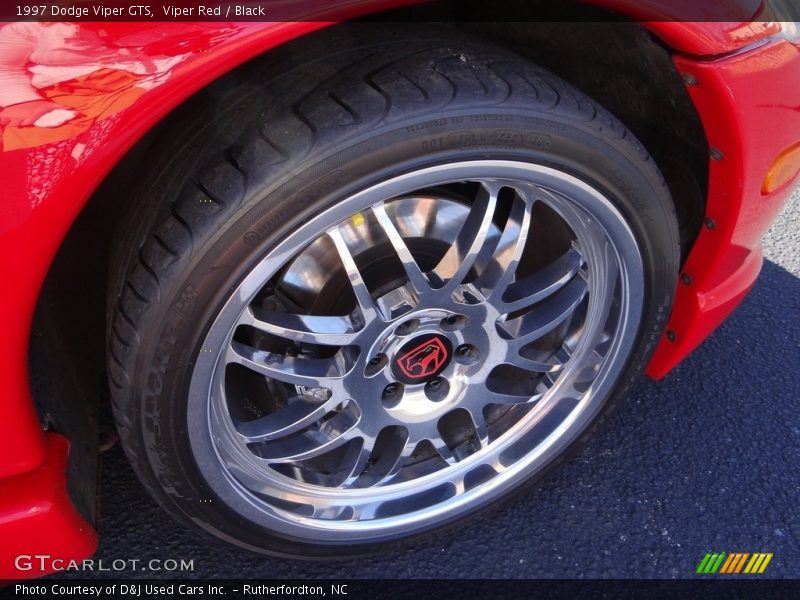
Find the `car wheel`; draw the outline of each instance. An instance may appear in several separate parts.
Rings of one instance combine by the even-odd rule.
[[[509,499],[565,457],[637,379],[664,326],[678,275],[678,237],[673,205],[657,168],[633,135],[596,103],[546,71],[502,49],[449,32],[374,25],[335,28],[288,45],[243,68],[207,93],[162,133],[148,172],[132,198],[136,213],[123,230],[114,262],[108,375],[120,437],[136,473],[158,501],[181,520],[232,544],[282,556],[340,557],[388,547],[448,526]]]

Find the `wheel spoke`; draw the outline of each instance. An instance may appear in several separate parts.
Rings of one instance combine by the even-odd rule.
[[[571,249],[551,264],[519,281],[510,284],[502,296],[502,312],[509,313],[520,310],[539,302],[552,295],[562,288],[574,278],[583,262],[583,258],[577,250]]]
[[[517,351],[507,357],[507,361],[513,365],[529,371],[544,373],[556,373],[560,371],[565,367],[564,363],[549,363],[535,360],[522,356]]]
[[[345,409],[323,423],[319,428],[275,441],[262,444],[257,447],[258,455],[263,459],[273,463],[287,463],[304,461],[328,453],[360,436],[358,429],[358,424],[360,417],[356,410]]]
[[[493,260],[487,266],[475,282],[476,287],[485,292],[485,296],[489,298],[503,291],[513,277],[520,260],[528,238],[533,203],[527,195],[522,195],[518,192],[513,203],[509,217],[494,254]]]
[[[308,433],[291,441],[282,440],[280,444],[268,450],[259,450],[260,457],[272,463],[291,463],[304,461],[330,452],[351,441],[350,437],[346,435],[341,435],[331,438],[321,435],[316,435]]]
[[[347,244],[337,226],[336,227],[327,232],[334,244],[343,266],[347,274],[358,304],[365,321],[369,321],[377,316],[377,309],[368,289],[358,268]]]
[[[411,285],[417,294],[421,295],[430,289],[430,283],[420,269],[417,263],[397,229],[385,209],[385,205],[382,203],[371,208],[379,224],[387,236],[397,256],[402,264],[409,281]]]
[[[441,458],[449,465],[455,465],[458,461],[457,457],[441,437],[431,437],[429,440],[432,445]]]
[[[362,453],[365,452],[373,460],[365,462],[363,467],[356,464],[346,485],[357,487],[366,487],[378,485],[399,470],[402,461],[408,448],[408,431],[403,427],[392,426],[382,430],[375,440],[371,451],[362,447]]]
[[[336,402],[329,400],[321,404],[300,400],[296,400],[277,412],[249,422],[238,423],[236,427],[246,443],[254,443],[278,439],[298,432],[308,427],[321,419],[331,411],[336,406]]]
[[[227,362],[241,365],[267,377],[286,383],[311,387],[326,387],[326,381],[340,379],[344,375],[334,359],[299,358],[280,355],[254,349],[244,344],[232,342],[226,357]]]
[[[353,331],[352,325],[349,319],[343,316],[316,316],[268,311],[253,307],[246,310],[240,320],[239,324],[251,326],[274,336],[299,342],[333,346],[345,346],[354,344],[358,332]]]
[[[486,448],[489,444],[489,436],[486,421],[482,414],[476,414],[472,411],[469,411],[470,417],[479,443],[481,448]]]
[[[536,402],[541,398],[541,394],[536,394],[529,396],[522,396],[496,392],[492,391],[485,387],[479,394],[483,405],[492,404],[504,405],[521,404],[530,404]],[[474,416],[472,421],[475,421]]]
[[[547,334],[569,318],[586,295],[587,289],[585,281],[581,278],[576,278],[565,286],[559,293],[549,298],[528,313],[505,322],[502,327],[513,338],[509,343],[509,345],[519,348]]]
[[[401,448],[390,467],[388,459],[386,463],[388,468],[383,476],[375,483],[372,485],[382,485],[388,483],[405,467],[415,450],[415,446],[408,443],[408,436],[407,434]]]
[[[354,450],[351,454],[355,454],[354,458],[346,459],[344,464],[350,464],[349,473],[340,487],[352,487],[357,481],[368,465],[373,454],[373,450],[368,443],[367,438],[361,438],[359,443],[354,446]]]
[[[448,250],[433,272],[437,279],[445,283],[443,287],[449,290],[459,285],[468,274],[482,253],[494,251],[486,248],[486,242],[495,210],[500,186],[496,184],[483,184],[454,243]]]

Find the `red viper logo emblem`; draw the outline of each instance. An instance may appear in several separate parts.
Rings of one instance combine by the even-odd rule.
[[[396,359],[397,365],[403,374],[411,379],[422,379],[434,374],[444,365],[448,358],[448,351],[441,339],[433,337],[413,348]]]

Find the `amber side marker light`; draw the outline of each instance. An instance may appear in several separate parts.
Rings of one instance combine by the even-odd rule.
[[[770,168],[762,185],[762,195],[767,195],[778,189],[793,179],[796,174],[800,171],[800,141],[783,151],[775,160]]]

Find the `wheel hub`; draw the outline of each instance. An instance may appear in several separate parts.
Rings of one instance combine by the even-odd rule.
[[[370,351],[371,357],[364,372],[365,384],[361,380],[361,374],[356,369],[351,375],[356,381],[352,384],[353,388],[364,386],[374,391],[378,384],[385,385],[379,393],[388,418],[383,422],[383,426],[394,423],[408,428],[410,439],[422,440],[430,436],[431,424],[435,430],[437,418],[464,403],[465,393],[472,379],[484,368],[483,357],[489,355],[488,348],[493,343],[503,345],[503,340],[497,335],[492,336],[493,322],[492,312],[479,305],[459,305],[453,301],[448,309],[432,308],[413,311],[392,322],[377,339]]]
[[[392,362],[392,372],[397,380],[402,383],[411,385],[428,383],[436,379],[441,372],[448,366],[452,357],[453,349],[450,340],[444,335],[438,333],[418,334],[402,345],[394,356]]]

